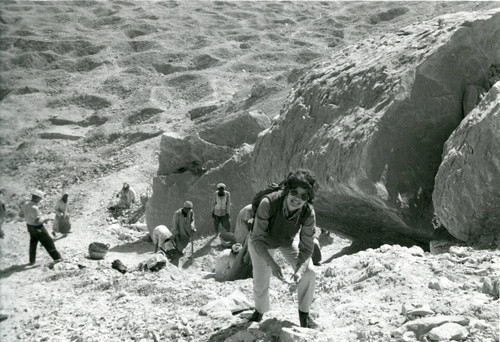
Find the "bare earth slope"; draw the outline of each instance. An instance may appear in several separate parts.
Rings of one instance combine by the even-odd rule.
[[[212,277],[214,262],[221,252],[218,239],[199,237],[194,244],[194,258],[180,269],[170,266],[157,273],[130,272],[124,275],[110,268],[112,260],[119,259],[132,271],[153,253],[145,232],[126,228],[112,229],[105,207],[126,180],[139,192],[148,192],[157,169],[161,134],[189,132],[231,113],[231,107],[260,112],[271,119],[278,114],[303,67],[346,46],[423,20],[438,19],[440,15],[499,7],[498,2],[283,2],[110,1],[4,2],[0,3],[0,185],[4,189],[9,215],[0,244],[0,337],[2,341],[328,341],[416,341],[430,338],[429,330],[447,321],[458,322],[468,333],[467,341],[498,341],[498,296],[499,252],[459,247],[438,256],[398,246],[384,246],[372,251],[341,250],[350,243],[338,237],[323,242],[324,264],[317,269],[318,278],[313,308],[323,332],[297,330],[296,295],[276,279],[271,280],[273,309],[259,327],[244,322],[249,311],[233,315],[227,310],[218,313],[199,311],[206,304],[229,297],[237,289],[252,303],[252,283],[250,279],[218,284]],[[63,190],[69,192],[73,231],[69,236],[55,241],[66,261],[49,269],[49,255],[40,247],[36,267],[27,267],[29,237],[24,222],[16,220],[19,205],[35,187],[48,193],[41,207],[48,214]],[[86,260],[87,245],[94,240],[112,245],[104,261]],[[424,314],[435,321],[409,324]]]

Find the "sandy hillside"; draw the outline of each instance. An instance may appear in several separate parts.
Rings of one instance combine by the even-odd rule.
[[[431,340],[430,329],[452,321],[452,331],[467,341],[499,341],[498,278],[500,271],[500,252],[456,246],[447,253],[432,255],[419,249],[385,245],[375,250],[348,249],[350,242],[333,235],[322,241],[325,262],[317,268],[316,295],[313,310],[322,329],[316,332],[297,329],[296,296],[287,284],[271,279],[272,310],[259,326],[246,323],[252,303],[252,279],[223,283],[213,280],[214,261],[221,254],[220,241],[209,236],[196,237],[193,258],[181,268],[170,266],[156,273],[137,271],[137,266],[153,253],[146,233],[111,219],[105,208],[126,180],[140,193],[147,193],[158,167],[160,134],[196,130],[197,122],[192,117],[201,113],[207,122],[224,113],[212,109],[244,102],[248,110],[259,110],[271,118],[278,115],[289,91],[308,63],[329,55],[332,51],[370,37],[377,37],[423,20],[438,20],[440,15],[500,7],[498,2],[269,2],[79,1],[41,2],[21,1],[0,3],[0,181],[10,215],[2,227],[6,235],[0,242],[0,332],[2,341],[402,341]],[[66,261],[51,268],[49,255],[40,247],[35,267],[27,267],[29,239],[24,222],[17,219],[19,205],[35,187],[47,192],[41,208],[49,215],[62,191],[69,192],[73,226],[72,233],[55,241]],[[110,244],[111,248],[104,261],[87,260],[87,245],[94,240]],[[220,311],[202,309],[205,305],[235,296],[241,300],[233,315],[225,302],[215,304]],[[113,260],[120,259],[131,271],[123,275],[110,267]]]

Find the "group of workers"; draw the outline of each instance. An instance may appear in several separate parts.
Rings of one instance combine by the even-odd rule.
[[[315,177],[309,170],[299,169],[288,174],[279,190],[268,193],[260,201],[255,211],[251,204],[246,206],[239,212],[235,229],[231,231],[230,219],[231,201],[230,194],[223,183],[219,183],[213,198],[212,214],[215,234],[219,235],[219,226],[222,225],[225,231],[233,233],[235,240],[231,253],[238,254],[242,248],[247,248],[251,258],[255,309],[249,320],[259,322],[270,308],[269,294],[270,278],[273,275],[287,284],[296,283],[298,293],[298,313],[301,327],[314,328],[318,327],[310,315],[310,309],[313,299],[315,284],[315,272],[312,258],[315,247],[316,221],[313,203],[317,186]],[[154,228],[152,237],[156,253],[160,247],[164,252],[174,251],[179,257],[191,239],[196,229],[192,202],[185,201],[183,207],[175,211],[169,230],[164,224]],[[44,225],[49,219],[43,219],[38,206],[44,195],[38,190],[32,193],[31,200],[23,205],[21,212],[26,221],[30,238],[30,264],[35,264],[37,242],[42,244],[55,262],[60,261],[61,257]],[[115,207],[127,205],[135,201],[135,194],[126,182],[119,195],[120,201]],[[285,278],[282,268],[276,261],[274,257],[276,250],[280,252],[293,269],[293,274],[289,281]],[[67,206],[68,195],[64,194],[56,207],[56,217],[66,218]],[[54,234],[58,233],[59,222],[55,225]]]
[[[212,214],[215,234],[219,236],[219,228],[221,224],[226,233],[232,233],[234,237],[234,244],[225,257],[235,259],[234,255],[241,253],[242,249],[248,248],[252,266],[253,286],[255,309],[249,320],[259,322],[270,308],[269,294],[270,278],[273,275],[287,284],[295,283],[297,287],[299,305],[298,310],[300,326],[313,329],[319,327],[310,314],[310,309],[313,299],[315,284],[315,275],[314,265],[319,260],[313,261],[313,255],[317,233],[315,213],[313,203],[317,186],[315,177],[309,170],[299,169],[288,174],[281,184],[281,188],[265,195],[260,201],[256,210],[249,204],[240,210],[235,228],[231,230],[230,219],[231,201],[230,194],[223,183],[219,183],[212,202]],[[187,201],[181,211],[184,222],[181,230],[172,223],[172,231],[163,225],[156,227],[153,233],[153,242],[155,246],[155,253],[159,249],[176,249],[181,253],[184,245],[176,247],[181,239],[177,237],[180,231],[186,232],[183,241],[189,242],[188,236],[194,232],[194,214],[192,214],[192,203]],[[284,272],[273,256],[278,249],[294,271],[290,280],[285,279]],[[218,269],[227,270],[226,262],[217,262],[216,267],[216,274]]]
[[[34,265],[36,261],[37,248],[39,243],[43,246],[54,261],[59,262],[62,258],[54,243],[53,239],[44,225],[53,218],[43,216],[40,209],[39,205],[45,195],[42,191],[36,190],[31,193],[31,199],[23,204],[18,215],[25,220],[30,238],[29,251],[29,264]],[[60,234],[63,238],[70,232],[71,226],[68,205],[69,194],[65,192],[56,203],[54,210],[55,214],[53,221],[52,232],[52,237],[57,238]],[[134,190],[125,182],[122,188],[117,196],[119,199],[117,203],[108,209],[114,209],[119,208],[123,209],[130,208],[131,204],[135,202],[136,195]],[[0,221],[2,223],[6,215],[5,205],[2,198],[1,205],[1,216]],[[3,233],[1,230],[1,223],[0,224],[0,236],[3,237]]]
[[[183,252],[185,248],[192,239],[194,233],[196,232],[193,205],[191,201],[185,201],[183,207],[174,212],[170,228],[164,225],[157,226],[153,231],[152,237],[155,253],[160,249],[168,256],[170,260],[174,260],[184,254]],[[217,236],[219,232],[219,226],[222,225],[226,232],[230,232],[230,219],[231,201],[230,192],[225,190],[225,184],[219,183],[216,191],[212,200],[212,216],[214,223],[214,229]]]

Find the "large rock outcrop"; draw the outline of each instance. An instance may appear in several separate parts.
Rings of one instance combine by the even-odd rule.
[[[433,229],[431,222],[433,214],[432,196],[435,176],[439,167],[444,143],[463,118],[462,100],[466,86],[472,84],[485,86],[490,66],[500,61],[500,14],[486,13],[462,13],[444,18],[445,26],[438,26],[435,21],[411,26],[393,35],[386,35],[377,40],[369,40],[336,53],[330,59],[316,65],[301,80],[292,97],[268,132],[257,141],[253,158],[254,188],[281,178],[291,169],[305,167],[314,171],[318,177],[320,188],[315,205],[319,226],[357,240],[407,243],[431,240]]]
[[[269,118],[264,113],[257,111],[245,111],[242,113],[237,113],[218,121],[213,122],[210,126],[199,132],[199,136],[204,140],[217,145],[226,146],[234,148],[238,148],[242,143],[253,144],[256,142],[257,137],[257,133],[270,126],[271,122]]]
[[[439,26],[436,21],[410,26],[396,33],[369,40],[336,52],[329,58],[308,68],[289,97],[278,118],[261,134],[253,147],[253,138],[266,124],[259,117],[245,113],[226,119],[242,121],[199,127],[198,132],[185,138],[163,137],[158,176],[154,181],[153,198],[148,202],[147,217],[149,227],[170,221],[171,213],[186,199],[193,200],[201,232],[211,232],[210,199],[217,183],[223,181],[233,195],[232,217],[251,200],[254,193],[271,182],[280,181],[290,170],[302,167],[309,168],[316,173],[320,186],[315,207],[321,227],[359,241],[374,243],[425,243],[432,239],[433,231],[432,221],[434,210],[432,200],[435,176],[439,167],[444,143],[464,117],[464,94],[471,85],[487,88],[489,66],[500,63],[500,14],[491,12],[461,13],[443,17]],[[475,101],[467,100],[467,109]],[[252,125],[242,123],[253,119]],[[221,134],[232,135],[221,138]]]
[[[240,204],[248,202],[252,195],[251,190],[251,182],[250,153],[253,149],[253,145],[247,144],[255,142],[258,133],[270,125],[270,121],[264,114],[256,112],[249,113],[245,111],[231,115],[206,125],[197,132],[183,136],[170,132],[162,135],[159,162],[159,170],[153,181],[153,194],[146,207],[146,215],[148,228],[150,232],[159,224],[170,225],[173,212],[182,206],[185,200],[193,201],[197,229],[202,234],[211,232],[213,225],[211,217],[211,200],[216,188],[217,183],[224,182],[232,195],[233,208],[230,215],[235,218],[241,208]]]
[[[446,142],[443,154],[444,158],[436,176],[433,198],[436,216],[452,235],[461,240],[471,243],[500,247],[500,82],[497,82],[476,109],[469,114]]]

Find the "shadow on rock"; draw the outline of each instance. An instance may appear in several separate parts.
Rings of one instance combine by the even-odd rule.
[[[20,265],[13,265],[9,267],[4,270],[0,270],[0,279],[7,278],[11,276],[13,274],[17,272],[21,272],[24,271],[28,269],[32,269],[40,266],[38,265],[34,265],[36,266],[31,265],[28,263]]]

